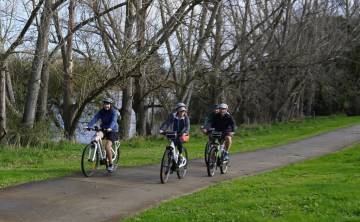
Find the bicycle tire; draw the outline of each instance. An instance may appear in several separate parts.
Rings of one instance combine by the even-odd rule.
[[[170,149],[166,148],[163,155],[161,163],[160,174],[160,179],[162,184],[166,183],[168,180],[169,176],[172,166],[173,162],[172,157],[170,153]]]
[[[220,170],[221,174],[226,174],[228,170],[228,165],[229,161],[224,162],[223,159],[224,158],[223,155],[223,153],[221,159]]]
[[[120,147],[117,147],[116,150],[116,152],[112,153],[113,155],[113,159],[112,160],[113,164],[119,165],[120,155]]]
[[[182,179],[186,176],[188,164],[189,159],[188,158],[188,153],[186,148],[184,146],[183,148],[183,155],[186,159],[186,164],[184,166],[180,167],[178,171],[177,170],[177,175],[178,179]]]
[[[97,169],[98,169],[100,160],[98,150],[100,149],[96,149],[93,147],[94,145],[90,143],[84,147],[81,160],[81,169],[84,176],[88,177],[92,176]],[[95,159],[93,160],[88,158],[94,155],[94,152],[96,152],[95,155]]]
[[[205,146],[204,153],[204,159],[207,166],[208,163],[208,156],[210,148],[210,142],[208,141]]]
[[[207,172],[209,177],[213,177],[215,173],[217,165],[217,150],[215,146],[212,146],[209,152],[207,168]]]

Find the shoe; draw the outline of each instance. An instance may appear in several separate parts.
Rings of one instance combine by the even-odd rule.
[[[179,163],[178,161],[179,168],[185,166],[186,164],[186,158],[181,156],[181,158],[179,158]]]
[[[108,166],[107,170],[110,174],[111,173],[114,171],[114,166],[112,164]]]
[[[224,156],[223,160],[225,161],[229,161],[230,160],[229,155],[230,154],[226,151],[224,151]]]

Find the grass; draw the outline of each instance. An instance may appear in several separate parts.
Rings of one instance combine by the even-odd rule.
[[[50,144],[39,147],[16,148],[12,147],[0,147],[0,188],[22,183],[68,175],[80,171],[80,160],[82,149],[84,145],[65,142],[55,144]],[[302,121],[296,121],[285,123],[262,125],[245,125],[240,127],[234,137],[231,152],[241,152],[264,148],[291,142],[297,140],[357,123],[360,123],[360,117],[330,116],[332,117],[319,117],[315,119],[306,119]],[[165,145],[169,142],[161,137],[153,137],[151,138],[136,138],[122,143],[120,164],[125,167],[156,163],[160,162]],[[192,126],[190,142],[185,145],[188,149],[190,158],[202,158],[204,146],[207,139],[200,131],[198,126]]]
[[[150,209],[139,215],[126,219],[125,222],[146,221],[204,221],[208,222],[217,221],[249,221],[253,222],[268,221],[326,222],[331,221],[360,221],[360,143],[348,149],[313,160],[288,166],[275,171],[253,176],[224,182],[190,195],[163,203],[154,208]]]

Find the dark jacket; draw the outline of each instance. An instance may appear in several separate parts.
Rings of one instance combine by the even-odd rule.
[[[166,121],[161,125],[160,129],[165,131],[167,128],[172,127],[172,130],[177,132],[179,134],[188,134],[190,129],[190,123],[189,119],[187,115],[186,114],[184,118],[180,118],[175,114],[177,113],[171,113]]]
[[[219,113],[217,114],[215,114],[208,124],[211,128],[215,128],[216,131],[227,132],[234,132],[235,130],[235,122],[232,116],[228,113],[227,113],[223,116]]]
[[[105,129],[110,128],[111,128],[113,132],[118,132],[119,129],[117,121],[118,117],[118,113],[115,109],[111,108],[110,110],[101,109],[93,118],[90,122],[89,121],[88,127],[92,127],[98,120],[101,120],[101,124],[100,127]]]

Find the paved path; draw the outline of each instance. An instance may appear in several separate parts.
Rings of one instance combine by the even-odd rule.
[[[360,125],[351,127],[324,134],[297,142],[273,148],[238,154],[231,156],[231,167],[227,175],[216,174],[213,178],[207,177],[206,169],[202,159],[190,161],[189,172],[185,180],[178,180],[175,175],[171,175],[167,184],[160,184],[159,177],[159,164],[122,169],[118,170],[116,174],[111,176],[101,175],[89,179],[79,175],[26,184],[8,188],[0,191],[0,222],[25,221],[37,222],[62,221],[66,222],[99,221],[115,221],[148,208],[159,202],[199,190],[220,181],[246,175],[251,175],[303,160],[333,152],[360,141]]]

